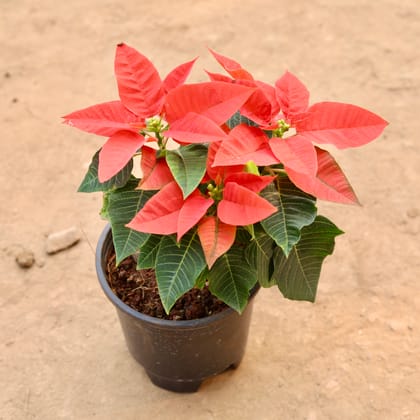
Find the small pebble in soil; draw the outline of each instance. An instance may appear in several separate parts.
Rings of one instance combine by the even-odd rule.
[[[21,250],[16,256],[16,261],[18,265],[22,268],[27,269],[31,267],[32,267],[35,262],[35,257],[33,252],[29,250]]]
[[[61,231],[55,232],[49,235],[48,235],[46,243],[46,252],[49,254],[54,254],[58,252],[69,248],[73,246],[79,242],[81,238],[81,234],[79,230],[75,227],[71,227]]]

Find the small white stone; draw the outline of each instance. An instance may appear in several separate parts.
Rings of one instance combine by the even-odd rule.
[[[71,227],[71,228],[48,235],[46,243],[46,252],[49,254],[53,254],[66,249],[74,245],[79,242],[81,238],[81,234],[79,230],[75,227]]]
[[[19,266],[26,269],[32,267],[35,262],[35,257],[33,252],[29,250],[24,250],[19,252],[16,256],[16,261]]]

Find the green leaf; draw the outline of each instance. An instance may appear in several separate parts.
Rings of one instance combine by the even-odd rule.
[[[270,287],[276,284],[271,278],[273,269],[272,266],[272,257],[275,244],[271,237],[268,235],[261,229],[256,230],[254,239],[253,239],[245,250],[245,256],[251,267],[255,268],[257,275],[257,280],[262,287]]]
[[[300,240],[301,230],[304,226],[310,225],[315,219],[317,211],[314,198],[298,189],[285,175],[280,175],[276,181],[268,186],[262,191],[261,196],[263,197],[278,209],[278,211],[261,222],[264,229],[282,249],[286,256],[288,255],[294,245]]]
[[[147,200],[153,196],[154,191],[134,190],[138,184],[138,179],[132,179],[127,183],[125,187],[115,190],[110,191],[108,197],[108,214],[112,229],[113,239],[118,264],[126,257],[136,252],[150,236],[150,234],[139,232],[124,226],[137,214],[147,201]]]
[[[131,175],[133,166],[133,160],[131,159],[123,169],[110,179],[104,183],[100,183],[98,177],[99,151],[97,151],[94,156],[89,167],[87,172],[81,184],[78,189],[78,192],[84,192],[88,193],[92,192],[107,191],[116,188],[120,188],[125,186]]]
[[[191,194],[197,187],[200,183],[206,171],[207,153],[208,150],[206,146],[201,144],[191,144],[186,146],[182,146],[178,149],[174,150],[168,150],[166,156],[166,160],[173,176],[180,187],[183,193],[184,198]]]
[[[141,246],[140,252],[137,259],[137,269],[155,268],[157,255],[161,241],[163,236],[159,235],[152,234]]]
[[[274,252],[274,271],[272,279],[278,286],[284,297],[294,300],[306,300],[314,303],[322,264],[326,256],[332,254],[335,242],[334,238],[344,232],[339,229],[330,221],[322,216],[317,216],[314,223],[302,229],[300,241],[295,245],[287,258],[283,253],[280,248],[276,248]]]
[[[236,231],[235,242],[235,243],[239,244],[243,247],[247,246],[252,238],[252,237],[247,228],[247,226],[241,227],[243,226],[238,226]]]
[[[243,123],[249,126],[253,126],[258,127],[259,125],[251,120],[241,115],[239,111],[237,111],[226,123],[230,129],[232,129],[236,126]]]
[[[156,274],[160,297],[167,314],[179,297],[194,287],[197,278],[202,272],[206,265],[204,255],[198,237],[196,233],[189,233],[182,238],[181,242],[177,244],[174,235],[163,236],[160,246],[157,253],[156,264]]]
[[[249,290],[257,283],[257,272],[247,262],[242,248],[237,247],[231,249],[226,253],[219,257],[209,272],[208,278],[210,292],[241,314],[247,304],[249,296]]]

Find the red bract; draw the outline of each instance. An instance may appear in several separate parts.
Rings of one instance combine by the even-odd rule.
[[[163,82],[163,87],[166,93],[175,88],[183,84],[186,80],[191,71],[192,67],[197,59],[196,58],[188,62],[182,64],[178,66],[169,73],[166,77]]]
[[[305,86],[294,76],[287,71],[276,83],[275,87],[285,120],[297,133],[310,141],[323,144],[332,144],[341,149],[361,146],[377,138],[382,132],[388,123],[377,115],[367,110],[354,105],[335,102],[320,102],[308,107],[309,93]]]
[[[173,180],[173,177],[168,166],[166,161],[163,157],[158,159],[156,155],[156,150],[145,145],[142,149],[141,164],[141,168],[143,176],[139,184],[138,188],[144,190],[158,190]]]
[[[185,116],[175,121],[170,128],[165,134],[171,137],[176,141],[183,143],[209,143],[222,140],[227,137],[226,133],[221,129],[220,125],[204,115],[193,112],[188,112]]]
[[[219,149],[215,159],[215,164],[220,165],[244,164],[252,159],[257,165],[271,165],[281,162],[295,184],[304,191],[324,199],[341,202],[357,202],[350,185],[336,162],[320,158],[320,149],[316,148],[313,143],[332,144],[341,149],[364,145],[379,136],[388,123],[376,114],[354,105],[335,102],[322,102],[309,106],[309,91],[291,72],[287,72],[274,84],[278,109],[282,112],[271,115],[271,120],[256,127],[250,127],[245,124],[238,125],[228,135]],[[250,76],[238,63],[213,52],[216,58],[232,76],[242,77],[238,82],[249,83]],[[262,95],[264,90],[260,90],[261,95],[253,95],[243,108],[247,108],[247,116],[251,115],[248,108],[253,107],[258,110],[259,105],[263,108],[267,106],[267,96]],[[327,172],[329,175],[325,185],[319,184]],[[336,176],[330,176],[332,166]],[[325,166],[319,168],[321,159]],[[328,155],[324,150],[323,157]],[[259,123],[257,119],[252,120]],[[342,194],[343,189],[346,193]]]
[[[278,210],[267,201],[251,190],[234,182],[226,182],[223,192],[223,200],[219,203],[217,215],[222,222],[237,226],[244,226],[256,223],[266,218]]]
[[[255,122],[264,125],[270,122],[273,116],[277,115],[280,110],[277,102],[275,90],[272,86],[260,81],[254,80],[253,76],[237,62],[210,49],[210,51],[219,63],[232,77],[232,79],[223,75],[207,72],[212,81],[228,81],[255,88],[254,92],[240,109],[241,114]]]
[[[141,148],[145,141],[142,131],[147,127],[147,118],[158,116],[162,117],[166,93],[183,83],[191,70],[194,60],[177,67],[162,82],[158,73],[153,64],[143,55],[125,44],[119,44],[116,51],[115,62],[115,70],[120,100],[97,105],[66,115],[64,122],[85,131],[110,137],[100,151],[98,173],[99,181],[103,183],[118,173],[128,162],[136,151]]]
[[[286,71],[283,76],[276,81],[275,86],[277,100],[284,116],[288,121],[293,122],[302,114],[303,116],[309,105],[309,99],[310,95],[309,92],[303,83],[292,74],[290,72]],[[276,125],[276,121],[272,122]]]
[[[233,128],[225,140],[220,147],[215,159],[215,163],[219,166],[237,164],[244,164],[251,160],[260,166],[265,165],[271,165],[280,163],[293,169],[298,172],[310,175],[315,175],[317,167],[316,154],[314,146],[307,138],[302,135],[296,135],[286,138],[273,137],[269,138],[267,134],[261,128],[249,126],[245,124],[241,124]]]
[[[195,143],[199,142],[204,143],[208,142],[219,141],[226,137],[225,132],[220,128],[247,100],[255,90],[253,88],[221,82],[208,82],[188,85],[183,85],[169,93],[166,99],[166,119],[170,123],[170,127],[166,134],[168,136],[183,143]]]
[[[137,132],[136,122],[140,127],[142,123],[137,115],[133,113],[123,105],[121,101],[111,101],[86,108],[69,114],[63,117],[66,124],[76,127],[87,132],[109,137],[121,130],[127,130]]]
[[[218,166],[229,165],[234,165],[245,164],[251,160],[257,165],[262,166],[274,164],[278,163],[278,160],[270,148],[267,136],[259,127],[254,127],[244,124],[240,124],[233,128],[230,132],[227,139],[220,146],[214,159],[214,164]]]
[[[190,196],[184,199],[181,190],[175,181],[173,181],[166,185],[146,203],[139,213],[126,226],[132,229],[147,233],[164,234],[169,234],[178,233],[178,242],[185,233],[203,217],[208,209],[213,203],[212,199],[202,196],[198,190],[194,191]]]
[[[358,200],[352,188],[341,169],[329,152],[315,146],[318,167],[315,176],[309,176],[295,171],[289,168],[286,168],[289,177],[295,185],[305,185],[305,191],[321,199],[350,204],[359,204]]]
[[[205,256],[208,267],[211,268],[217,259],[231,248],[234,242],[236,234],[236,226],[223,223],[216,216],[208,216],[203,218],[199,224],[197,229],[200,240]]]
[[[165,94],[162,82],[158,73],[151,61],[134,49],[124,44],[119,44],[116,51],[115,64],[115,71],[120,99],[124,105],[135,114],[143,118],[151,117],[160,114],[163,104]]]
[[[217,184],[221,182],[228,176],[232,174],[244,171],[244,164],[240,164],[236,165],[235,164],[229,165],[217,165],[215,159],[218,153],[220,146],[224,143],[220,142],[214,142],[209,145],[208,153],[207,158],[207,165],[206,169],[207,177],[205,180],[207,182],[213,180]]]
[[[239,80],[243,80],[254,81],[254,79],[252,75],[239,64],[239,63],[232,59],[220,54],[213,50],[214,49],[209,48],[209,50],[216,59],[229,74],[235,79]]]

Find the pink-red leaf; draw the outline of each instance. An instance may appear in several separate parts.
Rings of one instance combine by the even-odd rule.
[[[100,182],[105,182],[118,173],[130,160],[138,149],[144,144],[145,140],[143,136],[129,131],[118,131],[108,139],[102,148],[99,154],[99,158],[98,177]]]
[[[225,224],[213,216],[209,216],[202,219],[198,226],[198,233],[208,267],[211,268],[212,266],[218,258],[230,249],[234,242],[236,233],[236,226]]]
[[[302,135],[297,135],[287,138],[280,138],[274,137],[269,140],[270,147],[273,153],[281,163],[294,171],[314,176],[317,171],[317,156],[315,148],[311,142]]]
[[[109,137],[121,130],[137,131],[138,130],[129,124],[134,123],[138,121],[138,117],[124,106],[120,101],[113,101],[99,104],[73,112],[63,117],[66,124],[76,127],[87,132]]]
[[[153,116],[160,113],[164,97],[164,91],[160,77],[156,69],[150,60],[133,48],[122,43],[117,46],[115,60],[115,73],[117,81],[120,98],[123,104],[135,114],[144,118]]]
[[[263,91],[258,88],[250,97],[247,101],[243,106],[240,111],[242,115],[258,124],[263,125],[268,125],[272,117],[272,106],[270,102]]]
[[[188,62],[182,64],[173,69],[166,77],[163,82],[163,87],[166,93],[175,88],[183,84],[189,75],[195,62],[198,59],[196,58]]]
[[[351,204],[359,204],[358,200],[351,186],[340,167],[331,155],[325,150],[316,147],[317,158],[318,162],[318,168],[316,176],[310,176],[306,174],[296,172],[291,169],[286,167],[287,174],[294,184],[304,191],[318,198],[335,202]]]
[[[211,81],[227,82],[228,83],[233,82],[233,79],[228,76],[222,74],[210,72],[206,70],[206,72],[208,75]]]
[[[254,80],[251,74],[240,65],[239,63],[232,59],[222,55],[209,48],[209,50],[222,67],[235,79],[250,80]]]
[[[286,117],[286,118],[290,119],[293,115],[305,112],[307,110],[309,103],[309,92],[303,83],[295,76],[291,73],[287,71],[281,78],[276,81],[275,85],[277,96],[281,109]]]
[[[214,142],[209,145],[208,155],[207,162],[207,174],[211,180],[215,181],[217,185],[220,183],[230,174],[243,171],[244,164],[235,165],[231,165],[227,166],[227,165],[220,166],[214,165],[215,159],[220,146],[222,142]]]
[[[175,181],[168,184],[152,197],[151,197],[140,211],[130,222],[127,227],[141,232],[166,235],[176,233],[178,229],[178,219],[181,208],[184,202],[182,192]]]
[[[270,85],[263,82],[251,80],[234,80],[227,76],[220,74],[206,71],[212,81],[216,81],[232,83],[233,82],[245,86],[258,88],[256,90],[249,98],[243,106],[240,111],[242,115],[257,123],[265,126],[269,124],[271,119],[275,117],[279,113],[280,109],[277,101],[275,89]]]
[[[198,190],[195,190],[192,194],[188,196],[183,205],[180,211],[178,219],[177,238],[178,243],[184,234],[200,221],[200,220],[206,213],[209,208],[213,203],[213,199],[202,196]]]
[[[241,114],[263,127],[269,126],[272,120],[276,118],[280,111],[280,107],[278,103],[275,88],[261,81],[255,81],[251,84],[257,88],[256,92],[254,92],[241,109]],[[251,83],[248,81],[243,81],[240,83]]]
[[[142,149],[141,163],[142,175],[142,179],[139,184],[138,188],[144,190],[156,190],[160,189],[165,185],[174,180],[173,176],[164,158],[156,159],[156,150],[147,146],[143,146]]]
[[[217,213],[220,220],[224,223],[237,226],[243,226],[256,223],[266,218],[277,211],[277,208],[254,192],[233,182],[228,182],[223,190],[223,197],[218,206]]]
[[[165,133],[165,137],[171,137],[175,140],[185,143],[210,143],[216,141],[220,141],[228,135],[213,121],[206,116],[191,112],[190,112],[183,117],[177,120],[171,124],[169,129]]]
[[[252,191],[257,193],[261,191],[273,181],[277,177],[273,176],[261,176],[249,173],[243,172],[237,172],[239,173],[234,173],[227,176],[225,180],[225,184],[230,182],[234,182],[241,186],[242,186]]]
[[[240,124],[233,128],[230,132],[227,139],[222,142],[218,150],[214,160],[214,165],[219,166],[245,164],[252,160],[256,165],[261,166],[274,164],[278,163],[278,159],[274,155],[269,147],[268,138],[264,132],[259,127],[252,127],[245,124]]]
[[[278,101],[275,87],[272,86],[264,82],[260,81],[255,81],[256,85],[261,92],[263,92],[263,93],[267,100],[271,105],[271,118],[275,117],[279,114],[280,110],[280,106]]]
[[[341,149],[353,147],[361,146],[373,140],[380,135],[388,123],[377,115],[367,110],[354,105],[334,102],[321,102],[311,106],[308,111],[308,116],[296,125],[296,130],[310,140],[322,144],[326,143],[332,144]]]
[[[166,116],[169,123],[171,123],[182,118],[190,112],[200,114],[213,120],[216,124],[220,126],[226,122],[246,101],[255,90],[255,88],[223,82],[206,82],[204,83],[182,85],[172,90],[167,94],[166,101]]]

